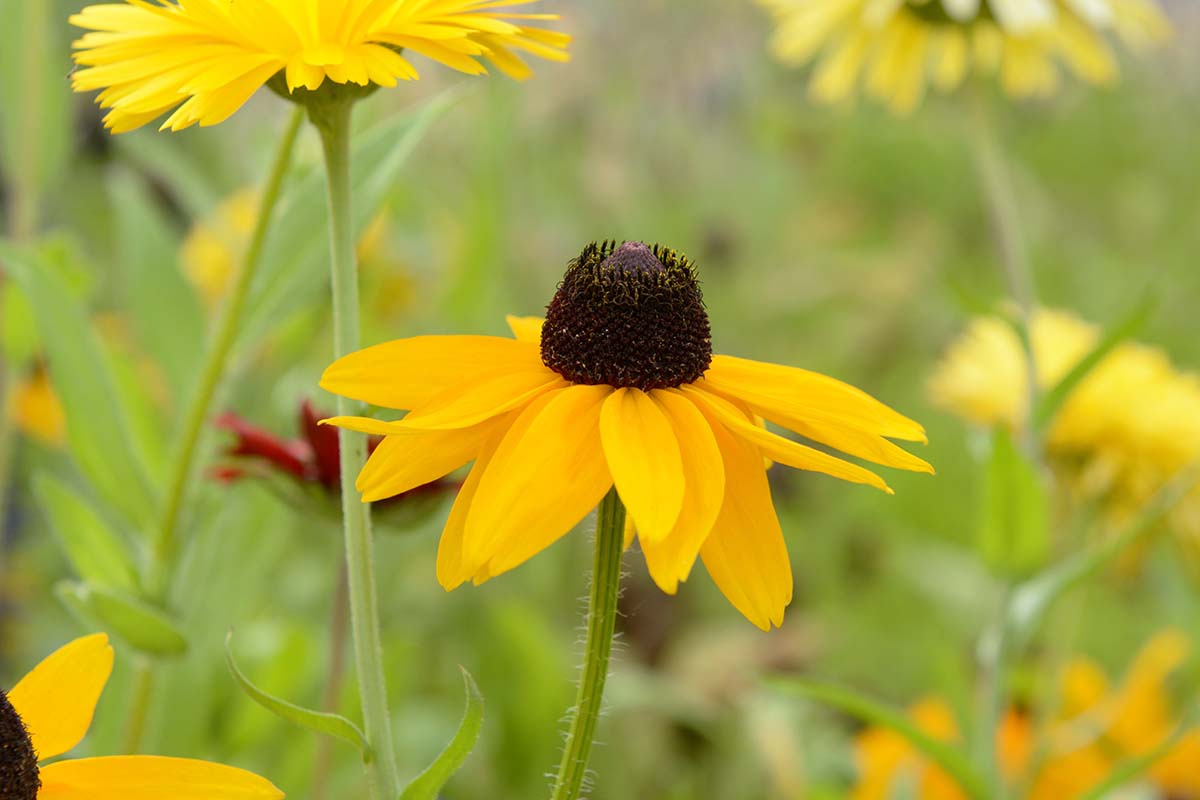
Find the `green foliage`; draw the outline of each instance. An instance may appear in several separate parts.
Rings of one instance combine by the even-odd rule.
[[[94,585],[129,591],[135,590],[138,579],[127,541],[108,521],[104,520],[89,500],[57,478],[47,473],[41,473],[34,480],[34,492],[41,509],[47,516],[60,544],[79,577]]]
[[[123,591],[83,581],[62,581],[55,586],[55,591],[60,600],[86,624],[114,634],[137,651],[150,656],[165,658],[182,656],[189,650],[187,637],[165,612]]]
[[[437,800],[443,787],[461,767],[475,746],[482,729],[483,717],[483,698],[470,674],[464,668],[462,672],[466,691],[466,707],[463,718],[453,739],[432,764],[406,787],[401,794],[400,800]]]
[[[1011,435],[1006,429],[998,427],[993,431],[989,456],[985,465],[984,493],[980,507],[979,550],[986,563],[999,574],[1011,577],[1033,574],[1045,563],[1050,547],[1049,499],[1044,479],[1035,463],[1018,448]]]

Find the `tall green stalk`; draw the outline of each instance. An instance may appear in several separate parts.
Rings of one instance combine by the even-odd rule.
[[[589,757],[602,704],[614,634],[620,585],[626,511],[614,487],[603,499],[597,511],[594,563],[588,611],[585,661],[578,689],[577,698],[551,800],[577,800],[584,784]]]
[[[237,278],[227,299],[202,367],[200,380],[185,415],[180,442],[172,463],[163,514],[153,542],[152,558],[148,566],[146,590],[161,601],[165,596],[177,546],[178,530],[188,488],[193,480],[201,441],[219,389],[228,370],[249,295],[260,265],[267,235],[286,175],[290,167],[296,138],[304,117],[303,109],[297,109],[293,114],[277,147],[259,206],[257,220]],[[154,687],[154,662],[147,659],[140,662],[134,675],[134,697],[126,723],[125,742],[126,752],[135,753],[140,749]]]
[[[353,643],[365,729],[373,756],[367,765],[368,788],[372,800],[394,800],[400,792],[388,706],[374,563],[373,542],[368,505],[364,503],[355,487],[357,475],[366,459],[366,435],[343,429],[339,430],[341,490]],[[331,267],[335,358],[360,349],[359,298],[351,192],[350,153],[352,99],[332,98],[328,102],[310,105],[310,116],[321,135],[327,175],[331,241]],[[337,413],[342,416],[361,413],[361,403],[338,396]]]

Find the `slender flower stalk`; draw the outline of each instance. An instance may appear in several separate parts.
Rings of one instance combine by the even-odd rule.
[[[177,545],[178,530],[188,488],[196,471],[200,441],[219,389],[228,370],[248,297],[259,267],[267,234],[286,174],[290,166],[296,138],[303,119],[303,109],[297,109],[292,115],[277,148],[261,201],[255,229],[245,255],[240,273],[231,291],[203,365],[200,382],[187,410],[178,451],[173,459],[162,519],[155,537],[147,582],[148,590],[161,599],[165,594]],[[135,695],[126,723],[125,744],[128,752],[138,752],[144,733],[155,683],[153,662],[144,660],[137,666],[134,679]]]
[[[351,622],[364,725],[374,758],[367,765],[369,794],[373,800],[390,800],[398,795],[399,788],[388,706],[379,616],[369,504],[363,503],[354,483],[367,455],[367,436],[344,428],[339,433],[341,488]],[[331,269],[335,356],[340,357],[359,349],[359,292],[353,227],[350,168],[351,117],[353,98],[335,95],[327,101],[309,104],[309,114],[321,137],[327,174],[331,243]],[[361,403],[339,396],[337,403],[338,415],[351,415],[362,411]]]
[[[603,700],[603,693],[608,673],[620,591],[621,569],[626,511],[616,489],[611,489],[600,504],[597,513],[594,564],[588,610],[585,660],[578,690],[577,698],[551,800],[575,800],[581,792],[586,774],[588,761]]]

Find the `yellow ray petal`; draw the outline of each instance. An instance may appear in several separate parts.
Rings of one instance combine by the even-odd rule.
[[[540,345],[542,327],[544,322],[544,318],[531,316],[523,317],[508,315],[506,321],[517,340]]]
[[[815,421],[832,423],[858,428],[891,438],[923,442],[927,440],[923,427],[857,388],[822,374],[801,369],[720,355],[716,355],[704,377],[704,382],[717,390],[743,400],[762,416],[772,420],[776,414],[788,417],[811,418]]]
[[[611,387],[578,385],[556,390],[530,404],[508,431],[483,475],[467,516],[463,548],[465,563],[472,568],[487,564],[492,576],[513,567],[570,530],[595,507],[613,484],[600,445],[599,421],[602,404],[611,391]]]
[[[407,410],[422,405],[449,388],[502,368],[518,370],[541,364],[539,349],[527,343],[501,337],[469,336],[420,336],[376,345],[345,356],[326,369],[319,385],[328,391],[379,406]]]
[[[358,476],[356,487],[362,494],[363,502],[372,502],[403,493],[441,478],[475,458],[494,427],[494,423],[490,421],[468,428],[443,431],[417,431],[407,430],[387,436],[373,452]]]
[[[7,696],[27,726],[39,761],[67,753],[81,741],[91,724],[96,704],[112,671],[114,653],[106,635],[101,633],[79,638],[51,654],[21,680]]]
[[[667,416],[651,396],[637,388],[619,388],[605,400],[600,417],[600,434],[607,463],[621,498],[634,522],[641,538],[660,542],[674,527],[683,503],[684,489],[683,469],[678,443]]]
[[[711,530],[720,510],[725,490],[725,476],[722,456],[710,425],[698,408],[683,395],[675,391],[654,390],[651,394],[667,413],[679,444],[684,474],[685,492],[681,512],[673,530],[660,543],[642,537],[641,545],[651,576],[665,593],[674,594],[680,581],[686,580],[697,557],[701,546]]]
[[[526,405],[538,396],[552,389],[567,386],[561,376],[547,368],[539,362],[536,366],[513,370],[506,368],[489,374],[468,383],[455,386],[443,392],[411,411],[401,422],[409,430],[425,430],[463,428],[472,426],[510,410]]]
[[[782,624],[785,609],[792,599],[793,583],[788,554],[774,509],[760,452],[755,447],[737,439],[717,425],[712,430],[724,460],[725,492],[720,514],[701,549],[701,556],[708,572],[727,599],[754,624],[765,631]]]
[[[466,519],[475,497],[479,483],[500,444],[520,414],[513,412],[496,421],[489,436],[484,442],[474,464],[456,498],[442,532],[437,557],[437,577],[440,584],[447,592],[452,590],[479,573],[479,565],[469,564],[463,559],[463,543]]]
[[[152,756],[120,756],[62,761],[42,768],[41,775],[43,785],[38,794],[38,800],[277,800],[285,795],[265,779],[244,770],[202,761]]]
[[[819,472],[852,482],[870,485],[890,494],[894,493],[880,477],[871,471],[823,452],[774,434],[753,423],[730,402],[719,396],[691,385],[684,385],[680,390],[695,402],[705,413],[742,439],[761,449],[761,453],[771,460],[797,469]]]

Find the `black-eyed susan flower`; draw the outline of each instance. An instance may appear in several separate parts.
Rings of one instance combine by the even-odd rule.
[[[1162,350],[1129,341],[1116,347],[1069,393],[1046,431],[1045,451],[1063,484],[1089,501],[1102,501],[1114,523],[1132,517],[1173,477],[1200,460],[1200,376],[1177,369]],[[1012,327],[997,316],[975,319],[961,337],[952,344],[930,380],[929,391],[934,403],[974,424],[1022,430],[1027,426],[1027,362],[1024,348]],[[1031,318],[1031,338],[1039,391],[1053,387],[1097,345],[1101,330],[1066,311],[1039,309]],[[1200,545],[1200,492],[1194,492],[1173,508],[1169,524],[1187,542]]]
[[[195,124],[214,125],[226,119],[277,74],[289,93],[301,88],[313,91],[328,83],[387,87],[419,76],[408,55],[415,53],[467,74],[484,74],[484,60],[516,79],[531,74],[520,53],[564,62],[569,36],[529,24],[557,19],[555,14],[514,12],[538,0],[221,0],[130,0],[89,6],[70,18],[73,24],[89,31],[75,43],[75,59],[81,68],[72,77],[76,91],[100,91],[100,106],[110,110],[104,121],[115,132],[130,131],[172,111],[162,127],[177,131]]]
[[[105,634],[96,634],[75,640],[46,658],[8,692],[0,691],[0,796],[7,800],[128,800],[132,798],[203,798],[207,800],[274,800],[284,795],[267,780],[243,770],[203,761],[153,756],[119,756],[60,760],[47,764],[40,763],[67,753],[80,743],[92,722],[95,707],[113,668],[113,652]]]
[[[1028,800],[1060,800],[1083,797],[1132,760],[1155,755],[1139,780],[1130,780],[1143,792],[1131,796],[1184,800],[1200,799],[1200,729],[1179,730],[1182,703],[1171,685],[1190,656],[1191,642],[1180,631],[1169,629],[1155,634],[1137,655],[1121,681],[1113,684],[1098,665],[1086,658],[1073,658],[1058,676],[1060,704],[1042,724],[1036,724],[1027,711],[1013,708],[1005,714],[995,735],[996,758],[1010,788],[1022,787],[1019,796]],[[856,738],[859,778],[851,796],[856,800],[887,800],[901,786],[913,786],[916,800],[965,800],[968,796],[952,777],[924,759],[903,737],[892,731],[871,726]],[[939,698],[927,698],[911,708],[910,717],[919,729],[937,741],[961,745],[962,736],[952,709]]]
[[[1170,28],[1153,0],[761,0],[777,20],[772,49],[780,60],[794,65],[816,64],[809,90],[818,101],[837,102],[851,97],[858,89],[902,113],[916,108],[929,86],[945,92],[957,88],[970,74],[998,75],[1005,92],[1018,98],[1053,93],[1064,69],[1091,83],[1106,84],[1116,79],[1118,68],[1112,45],[1115,40],[1139,49],[1166,39]]]
[[[709,322],[692,264],[673,250],[636,243],[589,245],[569,268],[543,320],[509,318],[515,339],[481,336],[423,336],[380,344],[341,358],[327,369],[320,384],[333,393],[410,413],[395,422],[345,416],[330,423],[386,437],[357,478],[364,501],[377,500],[412,488],[475,461],[445,525],[438,557],[438,579],[448,591],[471,579],[478,583],[518,566],[575,527],[614,485],[634,525],[652,577],[665,592],[674,593],[699,556],[726,597],[759,628],[780,624],[792,594],[792,575],[766,477],[766,460],[891,491],[881,477],[864,467],[766,429],[764,417],[806,438],[878,464],[931,473],[931,466],[888,440],[925,441],[923,427],[854,387],[811,371],[712,354]]]

